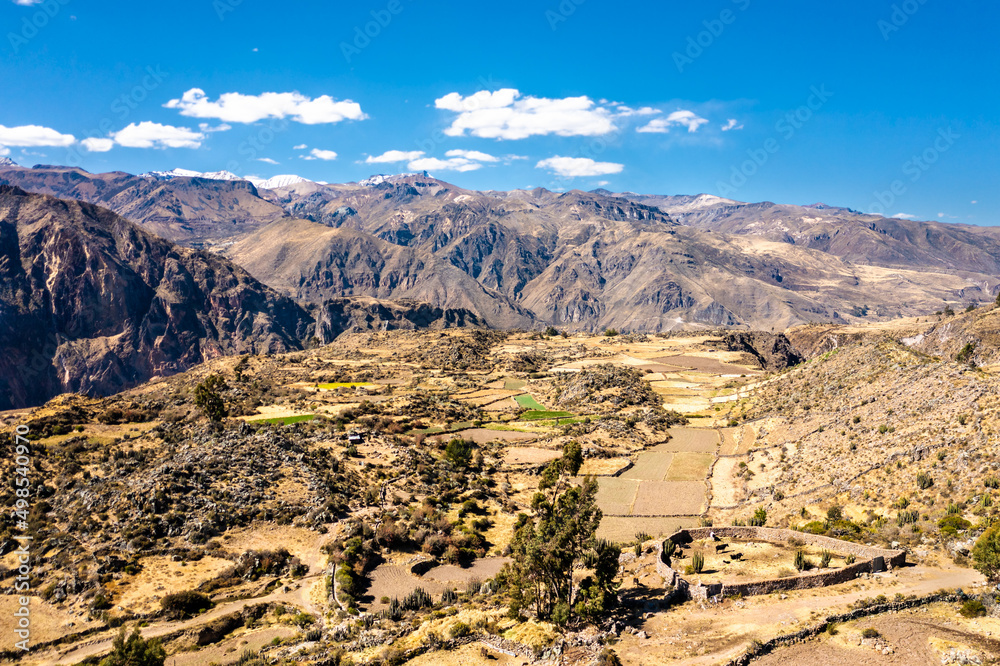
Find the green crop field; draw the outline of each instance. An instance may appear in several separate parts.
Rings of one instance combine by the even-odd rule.
[[[558,411],[530,410],[521,415],[521,420],[530,421],[552,419],[552,420],[573,417],[573,413]]]
[[[548,409],[536,400],[532,395],[521,395],[515,397],[515,401],[522,407],[529,410],[545,411]]]
[[[316,419],[318,415],[301,415],[297,416],[293,416],[259,420],[250,421],[251,423],[264,424],[272,424],[287,425],[302,422],[310,421]]]

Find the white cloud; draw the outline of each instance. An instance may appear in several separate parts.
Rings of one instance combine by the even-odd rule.
[[[903,213],[899,213],[892,216],[893,219],[913,220],[917,219],[915,215]]]
[[[503,89],[493,92],[483,90],[465,98],[458,93],[451,93],[434,101],[436,108],[454,112],[459,115],[444,133],[450,136],[463,136],[467,134],[483,138],[517,140],[537,135],[582,136],[595,136],[608,134],[616,130],[612,111],[597,104],[587,96],[556,99],[525,97],[516,89]]]
[[[43,0],[13,0],[16,5],[25,6],[32,6],[36,4],[40,4]]]
[[[639,116],[656,115],[662,113],[661,111],[652,107],[642,107],[638,109],[634,109],[626,105],[618,105],[616,109],[619,116],[627,117],[632,116]]]
[[[63,147],[71,145],[76,142],[75,136],[68,134],[62,134],[50,128],[36,125],[30,125],[11,127],[0,125],[0,146],[30,147],[47,146],[54,146]]]
[[[422,157],[426,154],[422,151],[410,151],[390,150],[378,156],[368,156],[365,161],[367,164],[394,163],[416,160]]]
[[[0,146],[0,157],[10,156],[10,149],[3,146]]]
[[[184,93],[181,99],[174,99],[165,104],[166,108],[179,109],[182,115],[199,118],[213,118],[226,122],[252,123],[269,118],[290,118],[297,122],[310,125],[336,123],[345,120],[363,120],[367,117],[358,104],[350,100],[337,101],[326,95],[313,99],[296,92],[282,93],[266,92],[256,96],[237,93],[224,93],[213,103],[202,89],[194,88]]]
[[[264,163],[275,165],[279,164],[280,163],[275,160],[270,158],[257,158],[257,161],[260,161]]]
[[[536,168],[547,169],[560,176],[567,177],[583,177],[616,174],[623,171],[625,165],[608,162],[598,162],[589,158],[578,158],[555,156],[538,162]]]
[[[446,160],[431,157],[413,160],[408,163],[408,169],[416,171],[450,171],[465,172],[477,170],[483,167],[481,163],[472,161],[461,157],[457,157]]]
[[[335,151],[313,148],[308,156],[302,156],[302,159],[309,160],[317,160],[332,161],[337,159],[338,155]]]
[[[975,205],[979,203],[978,200],[974,200],[970,202],[972,203],[970,204]]]
[[[708,123],[709,121],[688,110],[680,110],[672,113],[665,118],[658,118],[653,120],[645,126],[639,128],[636,132],[643,133],[668,133],[673,126],[682,126],[687,127],[689,133],[697,132],[700,126]]]
[[[304,150],[308,148],[307,144],[300,144],[293,147],[293,150]]]
[[[463,150],[449,150],[445,155],[449,159],[443,159],[435,157],[425,157],[424,151],[407,151],[391,150],[377,156],[370,156],[364,161],[370,164],[408,162],[407,168],[414,171],[452,171],[465,172],[477,170],[483,167],[485,163],[492,163],[499,162],[500,158],[479,151]]]
[[[740,130],[744,129],[744,124],[740,123],[735,119],[729,119],[726,124],[721,127],[722,131],[726,132],[736,130]]]
[[[446,157],[453,158],[458,157],[481,162],[496,162],[501,161],[497,157],[482,152],[465,150],[451,150],[446,152]]]
[[[83,147],[90,152],[107,152],[111,150],[115,143],[113,139],[107,138],[86,138],[80,142]]]
[[[200,123],[199,128],[203,133],[221,132],[228,131],[232,129],[231,125],[224,123],[217,126],[213,127],[208,123]]]
[[[199,148],[206,136],[202,133],[193,131],[189,128],[164,125],[148,121],[133,123],[111,135],[115,142],[122,146],[136,148]]]

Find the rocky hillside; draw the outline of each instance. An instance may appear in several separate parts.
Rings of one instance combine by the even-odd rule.
[[[417,301],[382,301],[366,298],[339,298],[328,300],[314,310],[316,321],[316,336],[323,345],[332,342],[342,335],[370,331],[420,330],[427,329],[433,330],[460,327],[484,327],[483,323],[472,311],[461,309],[442,309]]]
[[[29,191],[94,203],[111,210],[165,239],[193,248],[209,248],[249,233],[285,215],[281,208],[261,198],[253,184],[244,180],[229,181],[194,178],[177,178],[166,180],[140,177],[121,172],[91,174],[81,169],[42,166],[34,168],[0,167],[0,180]]]
[[[110,393],[158,375],[169,374],[222,354],[279,352],[298,348],[313,324],[308,314],[291,300],[277,294],[228,261],[214,255],[178,247],[143,230],[111,212],[92,205],[27,193],[15,187],[0,186],[0,323],[3,328],[0,362],[0,409],[36,403],[62,391]]]
[[[888,218],[824,204],[801,206],[770,203],[745,203],[704,195],[693,197],[650,196],[629,193],[621,195],[631,201],[660,208],[682,224],[721,233],[757,237],[821,251],[855,264],[983,275],[989,285],[997,286],[996,274],[1000,272],[1000,232],[995,228]]]
[[[940,272],[860,267],[822,252],[748,236],[721,234],[681,225],[659,208],[606,193],[530,191],[474,192],[422,175],[394,177],[374,185],[325,185],[301,183],[263,193],[298,220],[284,219],[226,249],[227,255],[261,280],[295,298],[314,301],[345,294],[390,298],[420,298],[440,307],[470,308],[495,328],[549,324],[576,330],[662,331],[705,326],[741,326],[769,330],[809,321],[841,322],[928,312],[942,303],[990,299],[989,279],[977,283],[962,275]]]
[[[443,310],[417,301],[395,304],[341,299],[315,305],[313,313],[266,287],[229,261],[210,253],[183,248],[155,236],[110,211],[88,204],[28,193],[16,187],[0,186],[0,410],[35,404],[64,391],[107,395],[157,376],[172,374],[218,356],[249,353],[260,354],[301,349],[308,339],[326,343],[346,332],[374,329],[407,329],[481,325],[469,311]]]

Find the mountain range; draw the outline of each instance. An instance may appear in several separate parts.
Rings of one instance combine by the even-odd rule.
[[[528,329],[549,326],[579,330],[661,331],[729,327],[777,330],[808,322],[854,323],[917,315],[993,300],[1000,285],[1000,229],[883,218],[833,206],[738,202],[711,196],[659,196],[631,193],[531,190],[473,192],[422,173],[374,177],[360,183],[324,184],[289,175],[252,182],[223,172],[208,174],[178,170],[137,175],[120,172],[93,174],[75,168],[39,165],[32,168],[0,165],[3,193],[3,348],[15,352],[1,371],[13,404],[26,404],[65,389],[104,393],[158,374],[173,372],[212,355],[295,348],[332,339],[345,330],[379,326],[472,325]],[[16,368],[34,339],[52,341],[51,365],[39,381],[18,382]]]

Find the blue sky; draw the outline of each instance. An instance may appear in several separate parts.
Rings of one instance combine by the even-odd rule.
[[[976,224],[1000,224],[1000,132],[996,116],[1000,54],[994,41],[1000,8],[992,2],[846,0],[834,3],[750,0],[719,0],[699,3],[578,0],[484,3],[377,0],[350,3],[205,0],[158,3],[97,3],[80,0],[0,0],[0,152],[23,164],[75,164],[90,171],[223,170],[264,177],[288,173],[330,182],[349,182],[371,175],[425,168],[437,177],[472,189],[573,188],[672,194],[710,193],[740,200],[807,204],[821,201],[867,211]]]

